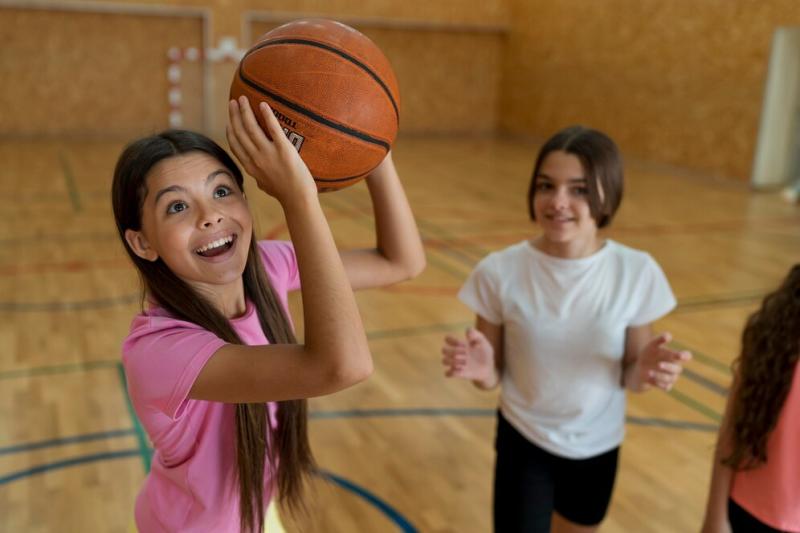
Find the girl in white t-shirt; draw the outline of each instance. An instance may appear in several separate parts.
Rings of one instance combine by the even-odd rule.
[[[489,390],[501,384],[494,490],[494,527],[496,532],[594,532],[606,514],[616,476],[618,452],[624,435],[625,389],[640,392],[654,387],[670,390],[691,354],[669,348],[670,333],[654,334],[650,324],[673,309],[676,302],[663,272],[650,255],[598,235],[598,229],[609,225],[621,201],[623,186],[622,162],[616,144],[602,132],[575,125],[559,132],[545,143],[537,157],[528,195],[529,214],[542,230],[540,235],[489,255],[476,266],[458,295],[477,314],[475,327],[468,330],[464,339],[447,336],[442,350],[446,376],[472,380],[476,387]]]

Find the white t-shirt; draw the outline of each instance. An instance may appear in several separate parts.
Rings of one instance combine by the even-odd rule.
[[[663,316],[675,307],[676,301],[662,270],[650,255],[608,239],[602,248],[590,256],[577,259],[562,259],[545,254],[525,241],[488,255],[476,267],[459,292],[459,298],[475,312],[491,323],[504,326],[504,369],[501,379],[501,410],[505,418],[523,435],[538,446],[556,455],[576,459],[593,457],[619,446],[624,437],[625,392],[620,383],[627,327],[645,325]]]

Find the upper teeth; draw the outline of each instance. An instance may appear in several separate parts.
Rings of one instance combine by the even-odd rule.
[[[197,253],[201,253],[209,250],[215,248],[225,245],[233,240],[233,235],[227,237],[216,240],[196,250]]]

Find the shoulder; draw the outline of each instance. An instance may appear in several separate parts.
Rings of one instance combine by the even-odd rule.
[[[264,265],[267,270],[283,269],[290,265],[296,265],[295,253],[293,245],[290,241],[267,240],[257,241],[257,246],[261,258]]]
[[[122,351],[123,361],[126,365],[134,363],[138,360],[162,356],[175,351],[179,351],[183,353],[201,351],[205,346],[214,345],[214,350],[225,342],[211,332],[197,324],[170,316],[161,309],[157,308],[135,316],[131,324],[130,331],[123,344]]]
[[[655,260],[648,252],[625,245],[610,239],[607,242],[609,257],[613,258],[613,262],[621,268],[629,269],[635,271],[648,270],[654,268],[660,268]]]
[[[529,245],[527,241],[523,241],[490,253],[486,256],[477,264],[476,269],[491,270],[495,271],[505,269],[518,263],[525,258],[532,256],[527,249]]]

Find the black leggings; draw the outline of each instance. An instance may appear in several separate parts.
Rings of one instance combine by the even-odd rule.
[[[728,515],[731,528],[733,533],[781,533],[781,530],[775,529],[761,522],[747,511],[737,504],[734,500],[729,498],[728,501]]]
[[[498,413],[494,491],[494,533],[550,533],[552,511],[571,522],[587,526],[599,524],[605,516],[609,505],[616,475],[619,448],[588,459],[574,460],[556,456],[536,446],[519,433],[502,415]]]

